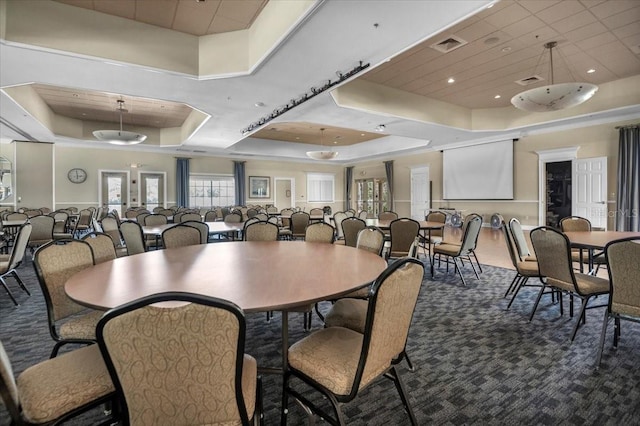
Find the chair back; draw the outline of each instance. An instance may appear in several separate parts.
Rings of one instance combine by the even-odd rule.
[[[324,210],[321,208],[312,208],[309,212],[310,215],[324,215]]]
[[[250,208],[246,210],[246,215],[248,219],[253,217],[257,215],[258,214],[258,210],[253,208]]]
[[[76,228],[79,229],[85,229],[91,226],[91,219],[93,216],[93,210],[88,208],[89,209],[84,209],[79,212],[79,215],[76,224]]]
[[[394,219],[390,224],[390,237],[391,241],[389,253],[389,257],[402,257],[411,255],[411,249],[418,236],[420,228],[420,225],[418,221],[408,218]]]
[[[356,215],[356,211],[352,209],[347,209],[345,212],[345,213],[347,216],[348,217],[355,217]]]
[[[132,255],[142,253],[146,251],[146,248],[144,240],[144,236],[141,225],[139,223],[130,221],[124,221],[120,226],[120,231],[126,246],[128,255]]]
[[[149,226],[155,226],[167,224],[168,221],[166,216],[162,214],[150,214],[144,217],[143,216],[143,221],[140,225]],[[174,222],[175,220],[175,215],[174,217]]]
[[[184,225],[189,226],[190,226],[195,228],[199,230],[201,235],[201,244],[205,244],[208,243],[209,239],[209,227],[206,223],[199,221],[186,221],[181,223]]]
[[[80,240],[61,240],[50,242],[40,247],[34,254],[34,263],[38,280],[45,298],[50,327],[57,321],[78,313],[86,309],[69,298],[65,293],[64,285],[69,278],[76,273],[94,264],[94,258],[92,250],[89,244]]]
[[[16,382],[11,363],[2,343],[0,340],[0,396],[8,412],[10,417],[14,421],[10,424],[20,424],[21,420],[19,396]]]
[[[383,231],[376,227],[371,226],[363,229],[359,231],[357,237],[356,248],[363,249],[381,256],[384,245],[385,236]]]
[[[98,324],[96,333],[100,349],[117,391],[123,398],[123,415],[128,416],[128,425],[138,425],[240,424],[248,425],[255,408],[255,374],[252,370],[248,382],[243,387],[243,370],[249,363],[244,355],[246,325],[243,311],[231,302],[187,293],[165,293],[146,297],[107,312]],[[189,302],[170,307],[153,305],[165,301]]]
[[[335,229],[332,225],[322,222],[316,222],[308,225],[305,231],[305,241],[312,243],[322,243],[333,244],[335,237]]]
[[[244,227],[243,238],[246,241],[277,241],[279,234],[279,229],[277,225],[273,223],[265,221],[255,221]]]
[[[43,214],[42,210],[38,209],[28,209],[24,211],[24,215],[25,214],[30,218],[31,218],[42,215]]]
[[[269,214],[277,214],[278,212],[278,211],[277,207],[273,206],[268,206],[266,209],[266,213]]]
[[[174,210],[170,209],[165,209],[163,208],[161,209],[152,213],[156,214],[160,214],[168,218],[168,217],[172,217],[174,214]]]
[[[464,230],[463,233],[460,254],[466,254],[472,252],[477,247],[477,243],[479,235],[482,225],[482,219],[480,215],[476,214],[469,214],[465,219],[465,223],[463,227]]]
[[[10,221],[23,220],[27,221],[26,220],[30,218],[26,215],[27,214],[16,212],[11,212],[13,213],[9,213],[6,217],[5,220]]]
[[[426,215],[425,219],[428,221],[440,223],[446,223],[446,214],[441,211],[431,211]],[[444,227],[439,229],[432,229],[430,233],[431,237],[443,237]]]
[[[143,212],[138,212],[138,213],[135,217],[138,222],[143,223],[144,223],[144,219],[152,213],[145,211]]]
[[[379,213],[378,218],[380,220],[386,220],[391,221],[397,219],[398,219],[398,214],[394,212],[390,211],[384,211],[386,212]]]
[[[611,294],[609,298],[609,312],[638,318],[640,315],[640,291],[638,291],[638,285],[640,274],[640,238],[634,238],[621,240],[611,242],[605,246],[605,250],[608,268],[610,287]]]
[[[194,213],[190,212],[192,213],[185,213],[180,216],[179,221],[181,223],[188,221],[202,221],[202,216],[198,213]]]
[[[591,231],[591,222],[587,219],[582,217],[576,216],[569,216],[561,219],[559,223],[560,228],[562,232],[586,232]]]
[[[14,243],[12,248],[7,266],[7,271],[9,271],[16,268],[22,263],[31,233],[32,233],[32,224],[28,222],[21,226],[15,238]]]
[[[136,218],[138,214],[138,211],[135,209],[132,209],[125,211],[125,218],[130,219]]]
[[[509,229],[517,250],[518,255],[521,260],[532,255],[531,251],[528,246],[525,236],[520,223],[517,218],[512,218],[509,223]]]
[[[358,234],[362,229],[366,228],[366,222],[363,220],[356,217],[346,217],[341,223],[345,244],[347,246],[356,247]]]
[[[55,223],[54,224],[54,228],[53,232],[57,234],[61,234],[66,232],[68,224],[69,216],[67,212],[61,211],[51,212],[50,216],[54,218]]]
[[[119,221],[115,217],[111,215],[106,215],[100,222],[103,232],[109,235],[112,239],[116,247],[120,247],[122,244],[122,238],[120,230]]]
[[[204,221],[207,222],[213,222],[217,220],[218,218],[218,214],[216,210],[210,210],[206,212],[204,216]]]
[[[542,276],[547,277],[548,284],[574,292],[575,275],[572,266],[572,259],[569,240],[563,233],[554,228],[548,227],[539,227],[532,230],[530,234],[536,257],[538,261],[539,271]]]
[[[359,219],[366,220],[368,217],[368,212],[365,210],[361,210],[361,211],[357,213],[356,217],[361,218]]]
[[[334,225],[337,231],[337,235],[336,239],[343,239],[344,235],[342,225],[342,221],[347,218],[347,215],[343,212],[336,212],[333,217],[334,217]]]
[[[92,248],[94,259],[94,263],[96,264],[115,259],[117,256],[115,246],[112,239],[108,234],[96,232],[91,232],[83,237],[82,240],[88,243]]]
[[[189,226],[179,224],[163,230],[161,238],[164,248],[169,249],[201,244],[202,239],[201,234],[199,229]]]
[[[227,223],[241,223],[242,221],[242,214],[240,213],[230,213],[225,216],[224,217],[224,222]]]
[[[304,237],[306,228],[310,221],[310,215],[305,212],[295,212],[291,215],[290,222],[290,227],[293,237]]]
[[[33,226],[28,245],[31,247],[36,247],[46,243],[53,240],[53,231],[55,223],[55,218],[48,216],[41,215],[31,218],[30,221]]]
[[[359,389],[372,381],[392,365],[402,360],[413,315],[422,283],[424,272],[424,265],[419,261],[412,258],[403,258],[394,262],[376,279],[371,288],[364,332],[364,338],[360,360],[351,392],[353,396]]]
[[[496,214],[500,222],[500,228],[502,231],[511,261],[514,268],[518,269],[518,265],[521,260],[518,254],[510,231],[507,227],[505,222],[503,216],[499,214]]]

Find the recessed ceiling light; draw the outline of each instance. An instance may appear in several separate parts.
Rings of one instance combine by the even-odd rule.
[[[511,51],[513,49],[509,46],[505,46],[507,47],[503,47],[501,50],[501,51],[506,53],[507,52]]]
[[[455,79],[451,77],[447,80],[447,83],[451,84],[455,82]]]
[[[336,144],[339,142],[336,140],[332,143]]]
[[[594,69],[590,69],[586,72],[590,74],[592,73],[594,73],[597,71]]]
[[[361,133],[360,136],[365,136],[365,133]]]
[[[379,124],[381,125],[376,126],[375,131],[379,132],[383,132],[386,128],[387,127],[383,124]]]
[[[494,3],[492,3],[488,5],[487,8],[488,9],[492,8],[494,5]]]
[[[501,95],[495,95],[494,98],[496,99],[500,99],[501,97]]]

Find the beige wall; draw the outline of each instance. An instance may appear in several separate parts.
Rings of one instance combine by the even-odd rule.
[[[54,188],[55,184],[52,178],[54,175],[54,145],[49,143],[19,142],[14,143],[15,157],[14,165],[15,173],[14,192],[17,208],[23,207],[28,208],[51,207],[54,202]]]
[[[535,151],[575,146],[579,146],[578,158],[608,156],[608,188],[610,212],[614,211],[616,186],[618,132],[614,126],[634,123],[635,120],[530,136],[520,139],[514,146],[514,201],[448,201],[442,199],[442,152],[436,151],[394,157],[395,197],[395,210],[402,216],[411,216],[410,176],[412,168],[428,166],[432,185],[432,204],[434,208],[451,207],[483,215],[485,222],[489,222],[491,215],[497,211],[507,218],[518,217],[524,225],[538,226],[538,156]],[[175,155],[136,151],[131,149],[90,149],[55,146],[55,164],[54,181],[56,208],[71,205],[82,207],[98,205],[98,170],[119,170],[131,172],[131,179],[137,179],[137,171],[165,171],[167,175],[167,205],[175,204]],[[295,196],[295,205],[308,210],[314,207],[323,207],[324,203],[307,203],[306,172],[335,173],[335,202],[329,204],[334,212],[344,208],[344,165],[248,160],[245,165],[246,187],[250,176],[270,176],[271,193],[269,198],[247,198],[247,204],[274,204],[276,186],[273,177],[293,179],[292,196]],[[228,158],[196,156],[191,158],[190,169],[192,173],[233,174],[233,160]],[[354,179],[369,178],[386,178],[382,159],[357,164],[354,168]],[[67,180],[67,171],[75,167],[82,167],[88,171],[88,180],[82,184],[73,184]],[[37,157],[19,158],[21,153],[16,153],[18,167],[32,170],[37,161]],[[38,192],[18,183],[18,196],[32,200]],[[2,153],[12,155],[12,145],[1,144]],[[131,185],[130,195],[137,200],[137,185]],[[130,169],[130,163],[142,163],[142,169]],[[47,176],[47,169],[38,170],[37,175]],[[608,227],[614,226],[611,220]]]

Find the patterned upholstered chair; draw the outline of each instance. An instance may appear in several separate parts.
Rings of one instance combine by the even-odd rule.
[[[64,211],[51,212],[50,216],[54,218],[53,239],[69,239],[73,237],[68,228],[69,226],[69,215]]]
[[[305,212],[295,212],[291,215],[290,222],[290,227],[293,239],[304,238],[306,228],[310,222],[310,215]]]
[[[277,241],[279,236],[279,230],[278,226],[273,223],[264,221],[256,221],[246,226],[243,233],[243,239],[246,241]]]
[[[89,209],[82,209],[79,213],[77,220],[76,220],[73,233],[74,237],[80,237],[84,233],[88,232],[91,229],[92,223],[91,221],[93,217],[93,210]]]
[[[360,231],[366,227],[366,222],[363,220],[356,217],[346,217],[341,223],[344,239],[344,245],[352,247],[356,247],[357,240],[357,236]]]
[[[55,221],[53,217],[41,215],[40,216],[36,216],[30,219],[30,221],[33,227],[29,240],[28,245],[32,253],[36,248],[53,240],[53,236]]]
[[[385,211],[380,213],[379,212],[378,219],[381,220],[386,220],[391,221],[397,219],[398,219],[398,215],[396,212],[390,211]]]
[[[162,214],[151,214],[144,217],[143,221],[139,222],[141,225],[146,226],[157,226],[166,224],[168,221],[167,216],[166,216]]]
[[[531,231],[530,235],[538,262],[540,274],[547,278],[538,295],[530,316],[530,320],[532,319],[543,293],[550,290],[559,290],[560,306],[560,313],[563,314],[562,292],[570,295],[570,316],[573,317],[573,298],[578,296],[582,301],[580,313],[572,331],[571,342],[575,338],[579,325],[586,321],[586,309],[605,307],[606,304],[593,305],[589,306],[589,301],[597,296],[609,294],[609,280],[586,274],[575,273],[572,267],[572,260],[570,243],[566,235],[554,228],[548,227],[540,227]]]
[[[92,248],[94,259],[94,263],[96,264],[115,259],[117,256],[115,247],[110,236],[104,233],[92,232],[83,236],[82,240],[88,243]]]
[[[185,293],[165,293],[146,297],[109,311],[98,324],[97,333],[99,345],[123,406],[125,425],[168,425],[175,426],[199,424],[248,424],[252,417],[255,422],[261,418],[261,396],[256,359],[244,353],[245,339],[245,318],[240,308],[227,301]],[[165,301],[188,302],[170,306],[153,305]]]
[[[336,238],[337,241],[343,241],[344,239],[344,235],[342,227],[342,221],[347,218],[347,215],[343,212],[336,212],[333,216],[334,220],[334,224],[337,233]]]
[[[126,250],[128,255],[132,255],[142,253],[146,251],[146,245],[142,229],[140,223],[129,221],[125,221],[120,226],[120,232],[125,243]]]
[[[311,224],[306,227],[305,234],[305,241],[312,243],[324,243],[333,244],[335,237],[335,229],[332,225],[322,222],[317,222]]]
[[[363,333],[344,327],[330,327],[318,330],[289,347],[283,385],[282,424],[286,424],[289,396],[292,396],[307,408],[333,424],[346,424],[339,405],[355,399],[359,391],[381,376],[393,379],[412,424],[417,423],[405,392],[403,383],[395,367],[404,357],[408,333],[421,285],[424,271],[423,264],[415,259],[407,258],[392,263],[374,282],[367,306],[366,318]],[[332,405],[335,416],[317,406],[290,384],[293,378],[300,379],[324,395]]]
[[[93,253],[89,244],[80,240],[61,240],[48,243],[40,247],[35,253],[34,260],[36,272],[45,300],[47,309],[50,334],[56,343],[52,351],[51,357],[55,357],[61,346],[71,343],[90,344],[95,342],[95,327],[103,312],[88,309],[76,303],[67,296],[64,289],[64,284],[74,274],[94,264]]]
[[[588,232],[592,231],[592,226],[590,221],[585,218],[577,216],[569,216],[561,219],[559,225],[562,232]],[[589,255],[584,253],[579,249],[572,249],[572,260],[580,265],[577,268],[581,273],[584,272],[584,264],[588,264],[589,260]],[[596,267],[595,272],[596,275],[601,265],[606,265],[606,261],[603,250],[592,254],[593,263]]]
[[[163,231],[161,236],[162,244],[165,249],[178,248],[193,245],[198,245],[202,243],[202,237],[199,229],[186,225],[178,224]]]
[[[465,218],[466,225],[464,229],[461,244],[451,243],[445,242],[434,247],[434,258],[436,255],[440,259],[441,256],[446,256],[447,266],[447,271],[450,261],[452,261],[464,285],[467,286],[461,269],[463,260],[468,260],[478,280],[479,278],[476,268],[472,260],[476,246],[482,223],[482,218],[478,215],[470,215]]]
[[[205,244],[208,243],[209,239],[209,227],[206,223],[199,221],[186,221],[181,223],[184,225],[194,227],[200,231],[201,239],[201,244]]]
[[[202,221],[202,216],[198,213],[194,213],[190,212],[192,213],[185,213],[181,215],[179,219],[180,223],[188,221]]]
[[[610,290],[609,302],[604,317],[596,365],[600,365],[609,320],[614,318],[614,326],[613,347],[617,348],[621,327],[621,319],[640,323],[640,291],[638,291],[638,282],[640,275],[640,239],[635,238],[615,241],[608,244],[605,248],[609,276]]]
[[[32,229],[32,224],[28,222],[21,226],[18,232],[10,253],[7,255],[3,255],[0,258],[0,282],[5,289],[11,299],[17,307],[18,303],[11,292],[5,280],[6,277],[11,276],[15,279],[20,287],[29,295],[31,294],[16,272],[16,268],[19,267],[23,260],[28,242]]]
[[[408,256],[415,257],[416,241],[419,236],[420,226],[419,222],[409,218],[401,218],[392,221],[390,224],[390,246],[387,254],[387,258],[396,258]]]
[[[43,425],[58,424],[101,404],[110,401],[114,396],[115,389],[97,345],[88,346],[64,354],[58,357],[40,362],[27,368],[16,379],[13,374],[13,370],[4,347],[0,341],[0,395],[8,412],[13,425]]]

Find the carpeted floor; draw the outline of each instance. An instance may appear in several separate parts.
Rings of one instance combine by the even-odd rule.
[[[558,306],[544,299],[532,322],[527,320],[537,289],[524,289],[509,311],[505,311],[508,301],[502,297],[515,272],[486,265],[479,281],[466,271],[468,287],[463,287],[457,276],[437,270],[435,279],[425,278],[409,338],[408,353],[418,368],[412,373],[400,367],[419,424],[515,424],[519,425],[556,424],[628,425],[640,423],[640,325],[624,322],[619,349],[613,351],[610,326],[601,369],[595,370],[594,363],[602,320],[602,308],[588,312],[587,323],[579,331],[575,341],[570,343],[569,338],[574,319],[559,316]],[[46,359],[53,344],[47,329],[44,303],[31,263],[27,262],[18,270],[33,294],[30,298],[10,279],[10,286],[21,305],[16,308],[0,288],[0,338],[10,357],[16,375],[30,365]],[[348,423],[354,425],[409,425],[393,383],[381,379],[361,393],[357,399],[344,407]],[[248,315],[248,345],[246,351],[256,357],[261,365],[276,365],[280,357],[280,319],[279,314],[268,324],[263,314]],[[272,426],[279,423],[281,380],[279,376],[264,376],[265,423]],[[291,342],[303,337],[301,314],[290,314]],[[289,425],[305,424],[303,410],[292,402],[290,406]],[[68,423],[74,425],[92,425],[101,420],[101,412],[95,411]],[[10,424],[6,410],[0,404],[0,425]],[[314,316],[314,328],[321,327],[320,320]]]

